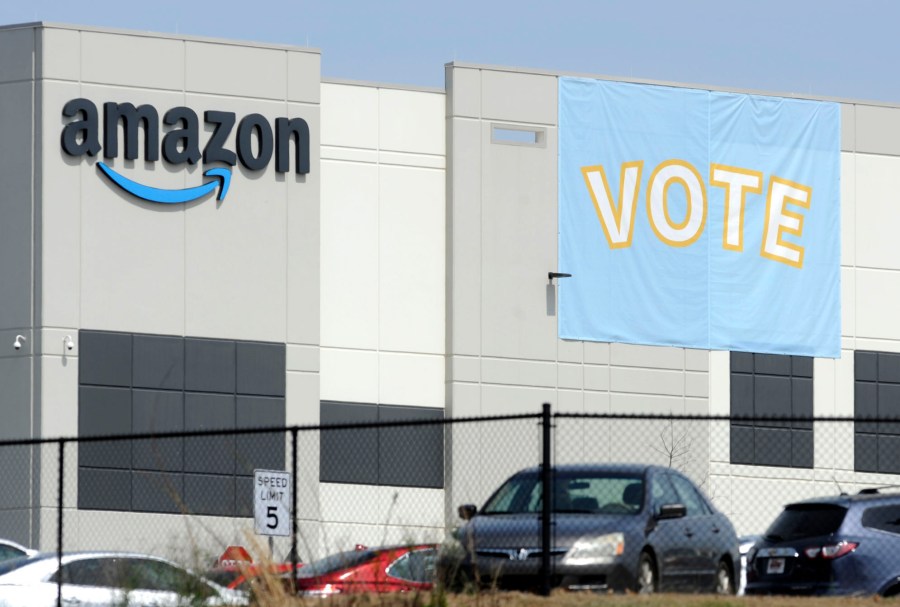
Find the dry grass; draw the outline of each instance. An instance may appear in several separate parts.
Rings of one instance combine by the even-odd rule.
[[[301,598],[288,596],[280,586],[268,592],[264,583],[257,595],[258,607],[323,607],[323,601],[327,601],[328,607],[592,607],[598,605],[605,607],[861,607],[869,605],[900,605],[900,599],[884,599],[880,597],[850,598],[845,597],[825,598],[790,597],[721,597],[712,595],[662,594],[647,596],[631,594],[606,594],[555,592],[548,597],[512,592],[483,592],[475,594],[443,594],[436,591],[432,592],[401,594],[360,594],[319,598]]]
[[[861,598],[740,597],[720,597],[709,595],[689,595],[663,594],[650,596],[573,593],[554,593],[549,598],[517,593],[483,593],[475,595],[452,595],[423,594],[348,595],[341,597],[306,599],[283,597],[272,602],[264,597],[260,597],[259,607],[308,607],[312,605],[322,606],[322,600],[328,601],[328,607],[588,607],[599,605],[606,607],[843,607],[860,607],[879,604],[900,605],[900,600],[875,597]]]

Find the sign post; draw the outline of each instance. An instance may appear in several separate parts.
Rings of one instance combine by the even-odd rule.
[[[276,536],[291,536],[291,529],[292,482],[290,473],[282,471],[262,470],[256,469],[254,473],[254,507],[255,533],[259,535]]]

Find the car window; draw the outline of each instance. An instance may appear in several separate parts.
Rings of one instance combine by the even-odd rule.
[[[169,563],[152,559],[129,558],[123,559],[122,576],[122,588],[172,592],[182,596],[198,597],[205,598],[215,595],[215,591],[201,579],[180,568]]]
[[[625,473],[587,470],[561,473],[553,477],[553,512],[625,514],[633,514],[640,510],[643,500],[643,478],[639,475]],[[542,508],[542,487],[537,473],[514,476],[501,486],[481,509],[481,514],[507,514],[540,512]]]
[[[117,571],[120,564],[117,558],[89,558],[74,561],[63,565],[57,574],[52,577],[50,581],[57,582],[61,577],[62,583],[83,586],[92,586],[112,588],[121,587],[119,581],[120,576]]]
[[[422,583],[434,581],[435,569],[436,549],[422,549],[408,552],[396,560],[388,567],[387,572],[390,576],[403,580]]]
[[[691,482],[687,479],[678,475],[670,474],[669,476],[672,484],[679,498],[679,502],[686,506],[686,516],[700,516],[709,514],[709,509]]]
[[[771,541],[790,541],[828,535],[837,531],[842,523],[847,511],[846,507],[836,504],[796,504],[787,506],[771,525],[765,534],[765,538]]]
[[[298,578],[310,578],[327,574],[359,565],[374,558],[377,554],[372,550],[353,550],[334,554],[308,564],[298,570]]]
[[[896,534],[900,534],[900,504],[867,508],[864,512],[862,518],[862,524],[866,527],[872,528]]]
[[[23,551],[16,548],[8,545],[0,544],[0,560],[6,560],[19,557],[25,554]]]
[[[675,491],[669,479],[669,474],[658,474],[651,480],[651,491],[653,506],[657,509],[661,506],[667,504],[675,504],[680,503],[678,495]]]

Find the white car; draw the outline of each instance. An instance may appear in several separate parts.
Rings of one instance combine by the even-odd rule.
[[[164,559],[141,554],[105,552],[64,553],[61,568],[56,554],[46,553],[0,562],[0,607],[55,607],[61,587],[62,604],[83,607],[108,607],[124,605],[131,607],[174,607],[184,605],[224,606],[229,605],[248,605],[249,599],[245,593],[223,588]]]

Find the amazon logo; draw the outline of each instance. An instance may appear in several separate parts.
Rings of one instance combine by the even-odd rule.
[[[276,171],[283,174],[292,170],[291,156],[293,151],[293,171],[297,174],[308,174],[310,164],[309,126],[304,119],[277,117],[273,126],[263,115],[253,113],[240,119],[232,112],[208,110],[203,113],[203,132],[206,139],[201,141],[200,117],[189,107],[177,107],[167,110],[161,119],[165,131],[160,142],[160,120],[158,111],[153,105],[109,102],[103,103],[102,124],[97,106],[87,98],[72,99],[63,106],[62,114],[66,122],[60,135],[63,152],[74,157],[86,155],[93,157],[102,152],[104,160],[119,157],[119,133],[121,128],[125,160],[137,160],[140,155],[139,139],[143,139],[143,159],[148,162],[163,160],[171,164],[196,164],[202,159],[204,165],[222,163],[229,168],[213,167],[202,173],[208,180],[196,186],[182,189],[162,189],[135,181],[116,171],[102,161],[97,163],[99,173],[113,184],[132,195],[147,201],[165,204],[184,203],[199,199],[217,190],[217,200],[224,200],[229,188],[233,167],[239,163],[250,171],[263,170],[274,158]],[[235,149],[227,147],[236,124]]]

